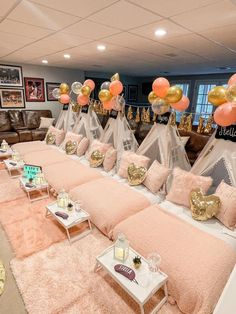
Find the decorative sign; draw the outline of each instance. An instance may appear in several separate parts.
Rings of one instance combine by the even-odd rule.
[[[118,114],[118,111],[114,110],[111,110],[109,117],[116,119]]]
[[[25,164],[23,168],[23,176],[27,178],[28,179],[34,179],[34,178],[38,173],[42,172],[42,167],[33,165]]]
[[[83,106],[82,107],[81,112],[86,113],[88,113],[88,110],[89,106],[87,105]]]
[[[224,127],[218,126],[216,133],[215,138],[220,139],[228,140],[234,142],[236,142],[236,125],[229,125],[231,126]]]
[[[158,123],[167,125],[169,120],[170,114],[170,112],[168,112],[162,115],[158,115],[156,121]]]

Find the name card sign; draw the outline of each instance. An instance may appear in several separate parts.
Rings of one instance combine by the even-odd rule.
[[[26,164],[25,164],[23,168],[23,176],[27,178],[28,180],[30,179],[34,179],[37,174],[41,172],[42,172],[42,168],[39,166],[32,165]]]
[[[231,126],[223,127],[218,126],[216,133],[215,138],[220,139],[228,140],[234,142],[236,142],[236,125],[229,125]]]
[[[83,106],[82,107],[81,112],[86,113],[88,113],[88,110],[89,106],[87,105]]]
[[[118,114],[119,113],[115,110],[111,110],[109,117],[116,119]]]
[[[156,122],[160,124],[164,124],[167,125],[169,120],[170,114],[170,112],[168,112],[162,115],[158,115],[156,119]]]

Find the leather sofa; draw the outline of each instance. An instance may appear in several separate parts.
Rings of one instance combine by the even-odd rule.
[[[4,139],[10,144],[14,144],[20,142],[24,142],[38,140],[43,140],[47,132],[47,129],[39,129],[40,121],[40,117],[46,117],[51,118],[52,114],[50,110],[8,110],[6,111],[1,109],[0,114],[0,143]]]

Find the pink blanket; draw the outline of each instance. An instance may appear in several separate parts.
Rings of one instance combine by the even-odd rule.
[[[99,171],[93,168],[90,168],[84,165],[77,161],[72,160],[69,160],[59,163],[52,164],[44,167],[44,173],[46,178],[51,186],[58,192],[62,189],[68,191],[73,188],[84,183],[101,178],[102,176]]]
[[[24,155],[24,159],[25,163],[31,164],[34,165],[42,166],[43,168],[48,165],[57,163],[69,160],[69,157],[65,154],[59,151],[52,149],[48,149],[50,150],[37,151],[28,153]]]
[[[44,142],[42,141],[32,141],[30,142],[24,142],[15,144],[11,146],[13,150],[15,150],[19,152],[22,157],[24,157],[25,154],[32,152],[40,151],[44,150],[48,150],[52,148]]]
[[[120,183],[109,177],[107,177],[90,182],[77,187],[70,191],[70,195],[73,200],[80,200],[84,209],[91,215],[91,220],[102,232],[110,238],[112,238],[113,230],[118,223],[150,205],[149,200],[142,194]]]
[[[130,241],[132,246],[139,252],[145,256],[152,252],[158,252],[162,257],[161,268],[168,276],[168,287],[169,293],[176,301],[181,311],[190,314],[211,314],[232,270],[236,262],[236,254],[225,242],[206,233],[198,229],[177,217],[171,214],[166,212],[157,205],[153,205],[121,222],[114,230],[114,238],[120,232],[124,233]]]

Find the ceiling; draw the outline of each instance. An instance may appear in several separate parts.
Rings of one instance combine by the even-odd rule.
[[[1,0],[0,23],[0,62],[8,62],[38,64],[42,64],[42,59],[48,60],[47,66],[54,66],[83,69],[87,71],[116,72],[139,76],[163,74],[182,74],[217,73],[236,71],[236,0],[230,0],[119,0]],[[167,31],[166,37],[156,37],[154,33],[159,27]],[[96,49],[98,44],[106,45],[106,50],[102,52]],[[71,54],[71,59],[65,60],[63,56],[64,53]]]

